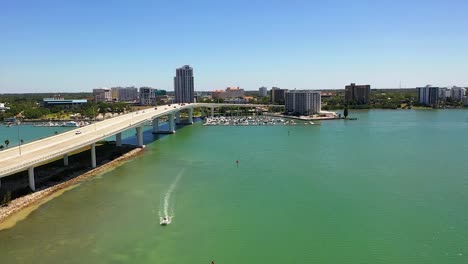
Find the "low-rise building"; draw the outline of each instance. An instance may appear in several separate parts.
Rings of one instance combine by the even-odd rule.
[[[238,87],[229,87],[225,89],[227,90],[216,90],[212,92],[212,98],[215,99],[239,98],[244,98],[245,96],[244,91],[245,90]]]
[[[87,103],[87,99],[64,99],[64,97],[56,96],[55,96],[51,98],[43,98],[43,106],[46,107],[60,106],[67,107],[67,108],[79,105],[82,105]]]
[[[6,107],[5,104],[6,103],[0,103],[0,111],[3,112],[10,109],[10,107]]]
[[[293,90],[286,92],[285,107],[286,113],[290,114],[299,115],[310,115],[317,114],[321,112],[321,95],[319,91],[307,90]]]

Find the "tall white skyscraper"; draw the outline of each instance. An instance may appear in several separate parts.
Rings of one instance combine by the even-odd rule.
[[[188,65],[184,65],[183,67],[176,69],[176,75],[174,78],[174,82],[175,102],[178,103],[190,103],[194,102],[194,84],[193,69]]]
[[[266,97],[267,95],[267,87],[260,87],[259,90],[259,96],[262,97]]]

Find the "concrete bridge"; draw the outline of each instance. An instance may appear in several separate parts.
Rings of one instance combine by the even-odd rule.
[[[216,107],[246,107],[250,108],[265,107],[269,105],[247,104],[226,104],[204,103],[179,104],[163,105],[147,109],[129,113],[65,132],[57,135],[35,141],[19,146],[0,151],[0,187],[2,178],[28,169],[29,183],[31,190],[35,190],[34,168],[57,158],[63,158],[64,166],[68,166],[68,155],[72,152],[89,146],[91,150],[91,167],[96,168],[96,154],[95,143],[99,141],[114,135],[116,136],[116,147],[121,146],[122,142],[122,132],[126,130],[136,128],[137,142],[138,146],[143,147],[143,127],[146,122],[152,122],[153,128],[153,133],[175,133],[175,123],[180,123],[180,111],[184,110],[188,111],[188,123],[193,125],[193,112],[194,108],[202,108],[203,113],[205,109],[209,109],[212,117]],[[159,131],[159,118],[167,116],[169,124],[169,131]]]

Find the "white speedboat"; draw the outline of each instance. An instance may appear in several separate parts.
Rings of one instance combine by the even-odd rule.
[[[170,224],[170,218],[168,217],[161,217],[160,220],[160,224],[162,225],[166,225]]]

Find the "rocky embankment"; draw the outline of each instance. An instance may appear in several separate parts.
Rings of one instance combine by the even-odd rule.
[[[8,177],[2,178],[2,184],[0,190],[0,203],[3,198],[10,195],[12,199],[7,205],[0,206],[0,223],[9,217],[28,207],[40,202],[60,190],[68,188],[105,171],[115,167],[139,154],[144,149],[133,146],[124,146],[117,148],[112,144],[105,144],[97,147],[97,159],[98,167],[93,169],[90,166],[90,155],[88,150],[76,154],[69,157],[69,166],[64,167],[62,159],[35,168],[36,182],[37,192],[30,192],[28,185],[28,177],[26,172],[22,172]]]

